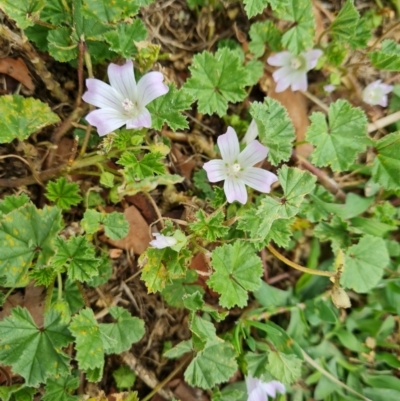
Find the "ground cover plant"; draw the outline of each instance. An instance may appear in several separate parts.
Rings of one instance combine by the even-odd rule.
[[[0,400],[180,400],[185,401],[348,400],[397,401],[400,395],[400,83],[400,3],[396,1],[245,0],[241,1],[188,0],[116,0],[0,0],[1,81],[0,106]]]

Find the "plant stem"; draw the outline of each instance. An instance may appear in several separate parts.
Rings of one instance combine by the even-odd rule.
[[[276,257],[287,265],[295,269],[309,274],[314,275],[329,277],[333,277],[337,274],[335,272],[323,271],[315,269],[311,269],[300,265],[296,263],[291,261],[281,254],[274,248],[270,245],[266,246],[270,252]]]
[[[58,301],[62,301],[62,287],[63,289],[62,282],[62,278],[61,273],[59,273],[57,274],[58,290]]]

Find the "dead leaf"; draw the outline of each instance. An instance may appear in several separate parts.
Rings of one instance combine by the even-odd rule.
[[[115,259],[119,258],[123,251],[120,249],[115,248],[113,249],[109,249],[109,251],[108,252],[111,259]]]
[[[136,207],[132,205],[124,211],[125,216],[129,224],[130,228],[128,235],[124,238],[120,240],[115,241],[108,238],[104,235],[100,237],[100,239],[107,242],[115,247],[128,251],[132,251],[138,255],[142,254],[147,248],[151,239],[149,232],[149,226],[139,211]]]
[[[15,59],[7,57],[0,59],[0,73],[8,75],[25,86],[28,90],[32,91],[36,90],[34,85],[28,69],[24,61],[20,58]]]
[[[186,179],[190,180],[193,170],[196,166],[197,163],[194,159],[187,156],[183,154],[182,153],[176,145],[174,144],[172,147],[171,152],[175,166],[178,168],[181,173]]]

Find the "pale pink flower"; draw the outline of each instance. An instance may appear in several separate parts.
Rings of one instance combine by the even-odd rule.
[[[155,238],[154,240],[150,241],[150,245],[151,245],[156,248],[161,249],[173,246],[177,244],[177,239],[171,236],[165,236],[161,234],[157,233],[152,234]]]
[[[243,143],[247,145],[252,141],[256,139],[258,135],[258,128],[255,120],[253,118],[247,130],[245,135],[242,140],[242,144]]]
[[[271,381],[266,383],[261,381],[260,379],[254,378],[250,376],[246,376],[246,385],[247,389],[248,397],[247,401],[268,401],[268,396],[275,398],[277,393],[281,394],[285,394],[285,386],[281,382],[277,381]]]
[[[285,90],[290,86],[293,91],[301,90],[306,92],[308,84],[307,77],[307,72],[315,67],[319,58],[324,53],[318,49],[314,49],[298,54],[300,55],[294,55],[288,51],[284,51],[271,56],[267,60],[269,65],[281,67],[273,73],[273,78],[277,84],[275,90],[277,92],[281,92]]]
[[[133,61],[127,60],[125,64],[121,66],[111,63],[108,67],[108,74],[110,85],[99,80],[90,78],[85,81],[88,89],[82,97],[84,101],[95,106],[100,108],[89,113],[85,118],[91,125],[96,127],[100,136],[103,136],[117,129],[126,124],[126,128],[131,129],[144,127],[151,128],[151,115],[145,106],[155,99],[167,93],[169,89],[167,85],[163,84],[163,75],[159,72],[150,72],[146,74],[136,83],[133,67]]]
[[[323,86],[324,91],[328,93],[332,93],[336,88],[336,86],[332,84],[328,84]]]
[[[224,189],[228,202],[232,203],[235,200],[243,204],[247,203],[247,193],[245,184],[260,192],[268,193],[272,184],[278,180],[276,175],[260,168],[252,167],[257,163],[263,161],[266,157],[268,153],[268,149],[257,140],[251,141],[241,153],[240,150],[238,138],[235,131],[232,127],[228,127],[227,133],[219,136],[217,141],[222,158],[222,160],[212,160],[204,164],[203,168],[206,170],[208,178],[210,182],[216,182],[224,180]]]
[[[393,90],[393,86],[385,84],[380,80],[378,80],[371,83],[363,90],[362,94],[362,98],[365,103],[372,105],[379,105],[383,107],[386,107],[388,103],[388,94]]]

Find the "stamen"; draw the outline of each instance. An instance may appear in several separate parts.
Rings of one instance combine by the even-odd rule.
[[[235,173],[239,172],[241,169],[241,167],[239,163],[236,163],[232,165],[232,171]]]
[[[296,70],[297,70],[303,67],[304,63],[304,61],[302,57],[298,56],[297,57],[293,57],[290,62],[292,68]]]
[[[136,109],[135,104],[129,99],[125,99],[122,103],[123,108],[125,112],[129,114]]]

